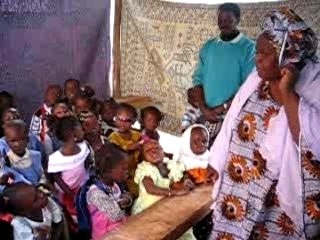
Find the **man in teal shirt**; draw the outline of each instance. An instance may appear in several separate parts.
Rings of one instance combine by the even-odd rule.
[[[234,96],[253,68],[255,63],[255,43],[238,30],[237,26],[240,20],[240,9],[237,4],[229,3],[225,3],[220,6],[218,10],[218,24],[220,31],[220,35],[206,42],[200,51],[199,61],[193,77],[194,92],[196,101],[195,105],[197,105],[201,111],[206,122],[206,125],[210,133],[210,146],[221,128],[224,115],[228,109]]]

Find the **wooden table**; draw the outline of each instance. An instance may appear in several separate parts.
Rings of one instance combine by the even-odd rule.
[[[212,203],[211,195],[212,187],[207,185],[198,188],[194,190],[186,196],[165,198],[155,204],[149,208],[137,215],[130,217],[126,223],[117,230],[107,235],[104,239],[107,240],[173,240],[178,238],[189,229],[210,212],[210,206]]]

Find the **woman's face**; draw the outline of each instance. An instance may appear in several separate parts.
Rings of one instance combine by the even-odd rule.
[[[234,32],[237,28],[238,21],[233,12],[229,11],[225,11],[223,10],[218,12],[218,26],[220,30],[222,35],[226,36],[229,35]]]
[[[280,70],[278,60],[278,55],[276,49],[271,40],[269,40],[267,36],[263,35],[262,35],[258,38],[257,42],[256,51],[256,66],[258,74],[263,80],[267,80],[271,81],[274,80],[278,80],[280,76]]]
[[[161,147],[157,141],[149,141],[143,145],[143,152],[144,160],[153,164],[159,163],[159,162],[163,161],[164,155],[164,153]]]
[[[202,128],[193,128],[191,132],[190,147],[193,153],[197,155],[201,155],[201,154],[205,153],[208,147],[208,143],[209,141],[207,132]]]

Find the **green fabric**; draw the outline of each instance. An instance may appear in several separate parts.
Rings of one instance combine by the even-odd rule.
[[[241,85],[246,79],[251,72],[255,64],[255,43],[251,40],[240,33],[236,38],[231,41],[226,42],[217,37],[205,43],[201,50],[197,67],[193,76],[193,84],[203,86],[206,104],[210,107],[214,107],[224,103],[232,97],[233,97]]]

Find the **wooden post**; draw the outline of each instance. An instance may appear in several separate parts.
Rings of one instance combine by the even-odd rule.
[[[122,4],[122,0],[115,0],[115,5],[114,26],[113,47],[113,62],[114,60],[113,67],[113,96],[118,99],[121,95],[120,84],[120,73],[121,55],[120,48],[121,42],[120,44],[121,36],[121,20]]]

